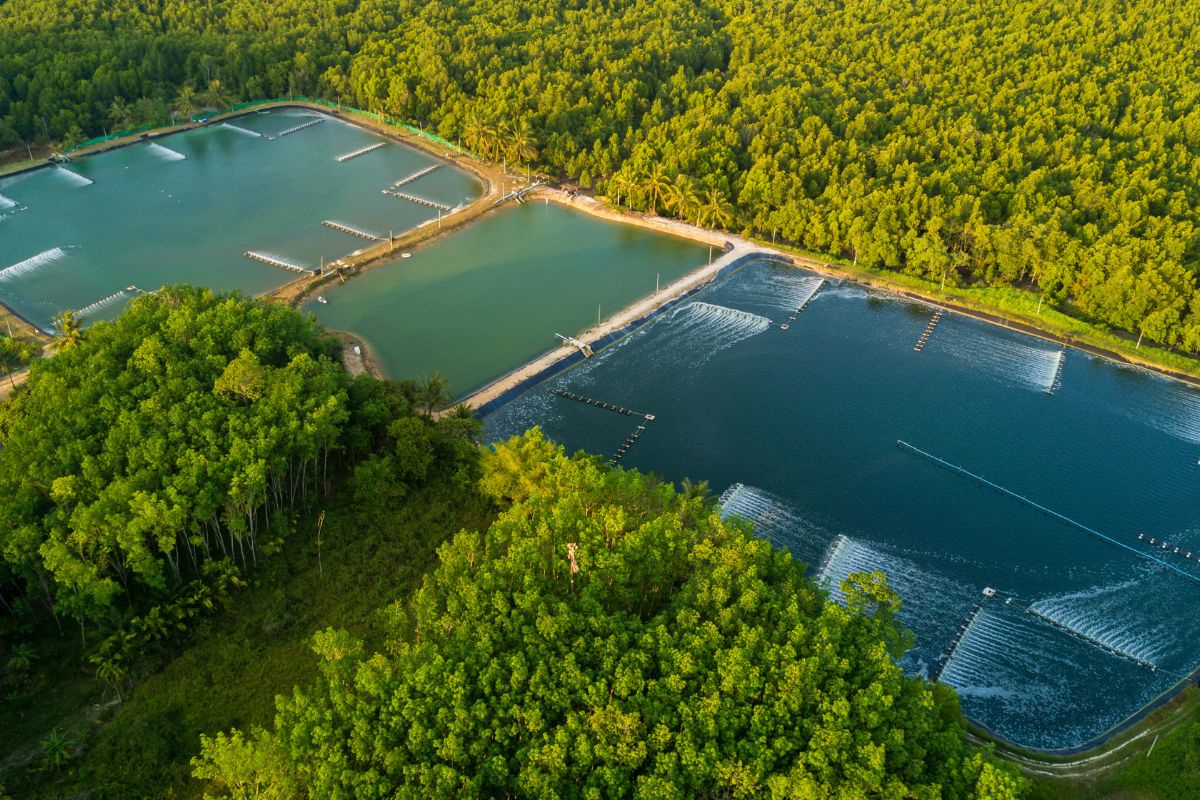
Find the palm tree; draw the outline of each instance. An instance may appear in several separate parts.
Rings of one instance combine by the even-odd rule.
[[[73,753],[76,743],[70,736],[55,727],[46,738],[41,741],[40,745],[46,765],[51,769],[58,769],[69,761]]]
[[[434,410],[442,408],[454,399],[448,389],[448,380],[440,373],[435,371],[430,375],[419,385],[417,393],[418,400],[424,408],[426,419],[430,418]]]
[[[129,105],[122,97],[117,97],[111,103],[108,110],[108,117],[110,126],[114,131],[119,130],[126,130],[132,127],[132,123],[131,110]]]
[[[201,101],[218,109],[227,108],[230,104],[230,94],[224,87],[222,83],[218,78],[210,80],[207,88],[200,96]]]
[[[625,196],[627,207],[631,208],[631,195],[636,187],[636,183],[629,174],[622,170],[616,173],[609,178],[608,185],[608,190],[615,193],[617,206],[621,206],[621,196]]]
[[[7,660],[7,665],[10,670],[22,672],[28,672],[36,658],[36,653],[33,647],[28,643],[23,642],[13,647]]]
[[[641,183],[642,188],[645,192],[649,204],[647,209],[652,212],[656,212],[670,188],[671,182],[660,163],[656,164],[652,171],[644,177]]]
[[[479,440],[483,430],[482,422],[476,415],[474,409],[465,403],[457,403],[440,421],[439,426],[447,432],[448,438],[458,439],[467,442],[475,442]]]
[[[667,197],[667,205],[678,217],[686,221],[699,206],[699,199],[691,179],[687,176],[682,174],[677,176],[669,189]]]
[[[732,209],[719,190],[711,188],[705,196],[704,203],[698,211],[697,223],[703,227],[713,227],[724,228],[732,224],[733,218]]]
[[[82,331],[79,324],[79,319],[74,311],[65,310],[54,318],[53,322],[58,334],[50,345],[55,352],[61,352],[77,345],[82,341]]]
[[[96,675],[99,680],[115,689],[118,695],[118,700],[123,703],[123,693],[122,688],[127,672],[127,668],[117,656],[95,659],[96,667]]]
[[[197,102],[197,96],[191,83],[185,83],[179,90],[174,101],[175,109],[182,118],[189,119],[195,114],[198,109]]]
[[[477,111],[473,109],[468,113],[464,122],[463,141],[469,149],[483,156],[483,151],[490,134],[490,128]]]
[[[532,129],[528,121],[523,119],[511,127],[509,135],[509,150],[513,159],[519,168],[523,165],[537,158],[538,153]]]
[[[682,480],[680,493],[685,500],[691,500],[698,499],[707,504],[711,496],[711,488],[708,480],[703,480],[694,483],[689,477]]]

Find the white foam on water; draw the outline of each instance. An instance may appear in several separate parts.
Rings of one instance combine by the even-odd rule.
[[[784,499],[760,488],[735,482],[721,496],[718,504],[722,519],[737,517],[753,523],[755,535],[770,541],[774,546],[785,548],[801,559],[808,560],[818,557],[829,541],[829,533],[821,526],[806,518]]]
[[[1001,691],[991,693],[993,697],[1006,697],[1026,702],[1051,699],[1051,680],[1042,681],[1031,680],[1029,672],[1047,674],[1054,668],[1065,676],[1073,665],[1070,659],[1064,659],[1061,648],[1063,635],[1034,622],[1032,617],[1028,622],[1009,618],[991,607],[984,607],[974,617],[949,657],[938,680],[959,690],[974,687],[990,687]],[[1013,611],[1010,616],[1023,613]]]
[[[65,250],[60,247],[55,247],[0,270],[0,282],[5,282],[25,275],[39,268],[57,261],[66,256]]]
[[[94,181],[65,167],[59,166],[55,168],[55,174],[64,179],[72,185],[81,187],[92,185]]]
[[[921,567],[915,562],[890,552],[881,545],[872,544],[850,536],[840,535],[832,545],[817,575],[817,581],[829,590],[831,598],[840,603],[846,603],[841,584],[850,574],[879,571],[886,575],[889,587],[899,595],[907,606],[923,607],[933,601],[937,604],[948,599],[957,599],[956,608],[961,607],[963,601],[972,596],[973,590],[966,585],[935,572]]]
[[[234,124],[229,122],[223,123],[224,127],[239,133],[257,138],[261,138],[264,134]]]
[[[729,347],[743,340],[764,332],[770,328],[771,321],[764,316],[719,305],[696,301],[675,309],[670,316],[674,335],[691,337],[693,346],[698,345],[704,349],[713,351]]]
[[[17,202],[1,194],[0,195],[0,209],[9,209],[18,206]]]
[[[1109,723],[1109,709],[1119,698],[1112,695],[1113,682],[1119,674],[1126,681],[1135,679],[1144,684],[1151,672],[1027,612],[1020,605],[1005,605],[998,600],[988,600],[969,624],[945,664],[938,681],[955,688],[963,697],[965,712],[973,716],[988,707],[987,716],[1021,721],[1025,730],[1005,732],[1037,746],[1051,734],[1050,744],[1088,735],[1099,724]],[[1080,686],[1095,694],[1086,710],[1080,707]],[[1135,677],[1130,670],[1141,673]]]
[[[802,271],[794,267],[786,267],[775,265],[765,269],[757,270],[750,279],[739,281],[729,296],[737,303],[777,309],[788,312],[794,311],[812,299],[825,283],[825,279]]]
[[[185,155],[155,142],[149,142],[149,150],[158,158],[165,161],[179,161],[187,159]]]
[[[1165,386],[1157,402],[1152,407],[1137,409],[1136,417],[1169,435],[1196,444],[1200,444],[1200,391],[1171,382]]]
[[[1144,606],[1147,600],[1171,591],[1158,574],[1147,572],[1141,577],[1041,599],[1030,605],[1029,612],[1104,649],[1142,665],[1163,668],[1169,663],[1176,668],[1194,659],[1194,653],[1187,653],[1183,640],[1188,639],[1178,620],[1166,614],[1146,613]]]
[[[997,686],[977,686],[968,685],[964,686],[955,686],[956,691],[960,696],[964,696],[987,699],[995,699],[1010,700],[1015,699],[1019,694],[1015,691],[1008,688]]]
[[[963,326],[956,326],[947,330],[940,329],[930,340],[927,350],[941,350],[979,367],[990,371],[1008,381],[1032,390],[1046,392],[1053,391],[1062,355],[1062,350],[1022,342]]]
[[[1048,385],[1046,385],[1044,390],[1048,393],[1053,393],[1058,389],[1061,382],[1061,378],[1066,356],[1066,350],[1065,348],[1058,351],[1054,360]]]
[[[119,291],[104,297],[75,311],[75,314],[79,317],[86,317],[94,314],[124,300],[136,292],[131,289],[123,289]]]

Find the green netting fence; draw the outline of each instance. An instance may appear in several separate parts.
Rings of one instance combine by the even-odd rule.
[[[418,136],[439,144],[457,152],[466,153],[466,150],[451,142],[407,123],[376,112],[367,111],[324,99],[302,96],[287,97],[250,101],[233,105],[230,110],[237,111],[262,105],[295,102],[304,102],[323,106],[336,110],[347,111],[371,118],[389,125],[403,129]],[[219,112],[211,112],[204,117],[213,115]]]
[[[203,122],[213,117],[264,105],[297,102],[301,102],[324,106],[336,110],[347,111],[377,120],[388,125],[400,128],[459,153],[471,154],[467,150],[449,141],[407,123],[376,112],[367,111],[320,98],[297,96],[256,100],[234,104],[227,111],[207,111],[191,117],[191,122]],[[93,138],[72,146],[64,151],[65,155],[82,148],[90,147],[152,130],[161,126],[152,123],[138,127]]]
[[[138,127],[118,132],[114,132],[103,136],[95,137],[74,145],[64,151],[64,155],[81,148],[89,147],[151,130],[159,126],[152,123]]]

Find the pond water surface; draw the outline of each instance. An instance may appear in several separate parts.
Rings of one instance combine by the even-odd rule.
[[[62,309],[83,310],[86,320],[112,317],[138,290],[152,291],[168,283],[190,283],[220,290],[237,289],[253,294],[269,290],[298,277],[289,270],[246,258],[244,252],[255,251],[309,270],[371,244],[369,240],[324,226],[325,220],[343,223],[382,238],[436,218],[438,209],[381,193],[395,182],[438,164],[439,168],[403,186],[400,190],[451,208],[480,196],[481,185],[464,170],[340,119],[310,111],[291,109],[265,112],[132,145],[70,163],[0,179],[0,301],[45,330]],[[377,143],[384,146],[342,162],[337,158]]]
[[[489,416],[486,425],[495,440],[536,425],[572,450],[580,448],[610,456],[632,440],[619,462],[673,479],[707,479],[722,498],[723,513],[753,520],[759,534],[792,551],[838,597],[837,584],[851,572],[881,569],[905,602],[902,617],[918,640],[902,663],[911,673],[935,676],[959,691],[966,714],[1021,745],[1052,748],[1078,745],[1123,720],[1200,664],[1200,583],[1185,575],[1200,575],[1200,528],[1200,394],[1191,388],[957,315],[943,316],[920,353],[914,350],[933,309],[850,285],[825,284],[785,331],[780,327],[820,280],[797,269],[758,263],[735,272],[600,354],[541,385]],[[655,415],[649,422],[557,395],[559,390]]]

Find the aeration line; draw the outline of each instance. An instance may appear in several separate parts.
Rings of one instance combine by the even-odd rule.
[[[918,448],[902,440],[897,440],[897,445],[1005,494],[1032,508],[1051,516],[1148,561],[1152,562],[1194,582],[1200,583],[1200,578],[1158,558],[1138,550],[1092,528],[1048,508],[965,469]]]

